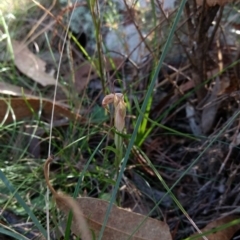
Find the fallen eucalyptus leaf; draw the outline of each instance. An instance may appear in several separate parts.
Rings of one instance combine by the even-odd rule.
[[[135,213],[125,210],[114,205],[111,210],[103,236],[103,240],[123,240],[128,239],[141,240],[145,239],[158,240],[171,240],[172,238],[167,224],[163,222]],[[45,163],[44,170],[46,182],[49,188],[52,193],[58,207],[61,210],[67,215],[71,210],[73,213],[73,217],[72,230],[74,234],[82,236],[84,231],[90,231],[83,226],[80,230],[81,222],[87,222],[84,226],[88,225],[90,229],[94,232],[95,239],[97,239],[103,224],[105,216],[109,203],[106,201],[98,199],[85,197],[74,199],[61,193],[58,193],[54,190],[49,181],[48,174],[49,165],[52,160],[50,157]]]
[[[23,96],[31,95],[31,92],[28,90],[27,90],[22,87],[16,86],[8,83],[2,82],[0,82],[0,93],[2,94],[14,96],[21,96],[25,95]]]
[[[54,112],[54,116],[59,117],[66,117],[72,120],[82,120],[81,116],[76,113],[72,113],[68,108],[66,105],[58,103],[59,102],[54,102],[48,99],[35,97],[33,96],[31,97],[28,96],[24,97],[18,97],[16,98],[12,97],[0,98],[0,121],[3,123],[7,124],[12,122],[21,120],[27,117],[33,116],[34,114],[38,114],[39,110],[43,112],[45,116],[51,116],[51,114],[53,106],[54,106],[55,110]]]
[[[54,77],[47,73],[46,72],[46,63],[41,59],[37,56],[32,53],[23,43],[13,40],[12,41],[12,45],[14,56],[14,62],[17,68],[24,74],[30,78],[43,86],[52,85],[53,85],[57,84],[55,79],[54,78]]]

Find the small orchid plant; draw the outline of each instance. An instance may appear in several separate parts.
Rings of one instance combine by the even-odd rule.
[[[102,106],[105,108],[107,108],[109,104],[113,103],[114,107],[114,126],[116,130],[114,140],[116,147],[116,167],[118,168],[122,160],[123,154],[123,140],[121,135],[122,134],[125,126],[126,108],[126,104],[124,101],[124,95],[121,93],[116,93],[114,94],[112,93],[105,96],[102,102]]]

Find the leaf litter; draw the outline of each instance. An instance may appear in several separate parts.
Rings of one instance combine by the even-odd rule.
[[[170,128],[187,133],[192,133],[199,138],[195,141],[169,133],[160,127],[155,127],[150,137],[144,143],[142,147],[150,158],[159,168],[159,172],[171,185],[179,179],[181,175],[196,158],[203,152],[199,159],[175,187],[174,193],[184,207],[198,225],[203,228],[209,222],[213,222],[213,227],[217,227],[222,224],[227,223],[230,219],[216,220],[220,215],[236,208],[239,204],[238,149],[239,141],[236,140],[230,150],[226,144],[232,144],[234,134],[238,135],[238,123],[235,122],[218,138],[219,142],[215,142],[205,151],[206,143],[214,138],[237,111],[239,99],[238,93],[239,89],[236,79],[230,70],[220,74],[216,54],[216,47],[214,42],[208,50],[211,57],[205,56],[203,69],[195,64],[194,68],[199,68],[208,79],[213,77],[213,72],[217,74],[212,80],[204,85],[206,101],[200,102],[194,91],[198,86],[193,76],[198,79],[207,80],[199,74],[192,75],[194,56],[187,62],[177,62],[184,53],[180,50],[185,43],[185,39],[181,47],[176,44],[178,51],[172,49],[174,59],[167,60],[167,67],[160,74],[153,100],[153,107],[150,111],[152,119],[161,116],[161,123],[165,124]],[[49,120],[50,110],[54,105],[60,118],[65,117],[73,120],[77,119],[81,122],[81,116],[66,104],[54,103],[49,99],[32,96],[31,91],[18,89],[0,82],[0,89],[1,93],[17,97],[4,96],[0,102],[1,117],[9,123],[13,122],[15,116],[17,120],[26,119],[43,108]],[[14,43],[21,43],[13,41],[13,46],[17,60],[15,64],[23,74],[44,87],[55,84],[55,77],[46,73],[46,62],[35,55],[24,44],[20,50]],[[76,60],[73,85],[76,92],[82,94],[88,88],[101,91],[100,84],[95,84],[99,79],[98,69],[84,59],[79,62],[75,55],[72,61]],[[171,230],[175,229],[176,239],[181,239],[190,235],[193,231],[186,222],[181,212],[166,204],[160,208]],[[142,173],[149,180],[148,189],[144,184],[140,190],[141,194],[150,195],[150,193],[165,193],[161,185],[142,158],[139,162],[139,156],[135,155],[131,160],[132,169]],[[151,60],[146,63],[138,62],[137,68],[139,81],[134,79],[124,84],[134,86],[134,93],[141,103],[148,80],[149,74],[146,69],[152,69]],[[63,195],[69,204],[65,209],[66,213],[71,209],[77,209],[82,206],[81,210],[84,216],[84,210],[96,205],[100,207],[94,211],[106,209],[107,202],[89,198],[80,198],[73,202],[70,197]],[[207,23],[208,17],[198,17],[202,9],[208,13],[218,7],[217,2],[221,5],[226,1],[207,1],[208,7],[204,8],[200,7],[194,16],[193,25],[203,18],[203,25]],[[235,49],[235,44],[227,45],[220,41],[224,57],[223,62],[224,68],[233,62],[231,49]],[[201,46],[204,34],[187,38],[189,49],[186,47],[187,52],[195,51],[195,47]],[[107,75],[116,70],[126,58],[113,58],[115,67],[108,63],[108,58],[105,64]],[[131,56],[132,44],[128,50],[126,40],[121,54],[115,53],[115,57],[122,54]],[[193,89],[194,94],[188,96],[186,102],[184,101],[175,108],[171,107],[180,100],[183,95],[191,92]],[[65,84],[70,84],[71,74],[62,66]],[[232,229],[225,239],[224,234],[212,235],[222,240],[229,239],[236,230]],[[164,27],[168,26],[166,18],[161,25],[162,36],[166,35]],[[97,229],[101,228],[101,223],[92,221],[92,225]],[[227,44],[231,34],[225,28]],[[170,5],[167,17],[171,19],[171,10],[174,5]],[[189,32],[193,26],[191,34],[196,32],[194,26],[189,23]],[[26,60],[26,65],[22,67],[21,59]],[[189,10],[194,10],[194,6],[189,3]],[[142,185],[139,179],[135,185]],[[17,53],[18,50],[22,53],[23,58]],[[130,234],[120,230],[120,234]],[[118,29],[127,29],[127,25]],[[128,132],[132,131],[128,124]],[[128,95],[131,99],[132,90]],[[200,53],[205,53],[200,47]],[[38,71],[35,77],[33,71]],[[79,233],[77,227],[74,232]],[[201,55],[196,54],[196,59]],[[10,115],[5,114],[10,110]],[[203,129],[198,129],[200,124]],[[215,178],[219,171],[219,177]],[[88,205],[89,201],[94,204]],[[114,79],[116,75],[109,78]],[[124,210],[120,209],[122,215]],[[196,2],[201,5],[201,1]],[[230,4],[225,9],[229,9]],[[161,34],[158,39],[162,39]],[[132,176],[127,176],[131,180]],[[192,13],[188,16],[193,17]],[[165,1],[164,5],[169,2]],[[228,30],[232,29],[231,25]]]

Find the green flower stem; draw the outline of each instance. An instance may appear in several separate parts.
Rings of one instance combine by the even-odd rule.
[[[115,134],[115,138],[114,141],[115,139],[116,150],[115,159],[115,163],[117,171],[118,172],[120,164],[122,160],[123,156],[123,139],[121,135],[116,132]]]

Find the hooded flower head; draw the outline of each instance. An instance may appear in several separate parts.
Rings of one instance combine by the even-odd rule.
[[[126,110],[126,105],[124,101],[124,95],[121,93],[117,93],[115,94],[109,94],[105,96],[102,102],[102,106],[105,108],[106,108],[108,104],[113,103],[114,105],[114,124],[116,129],[120,132],[122,132],[124,128],[125,124]]]

